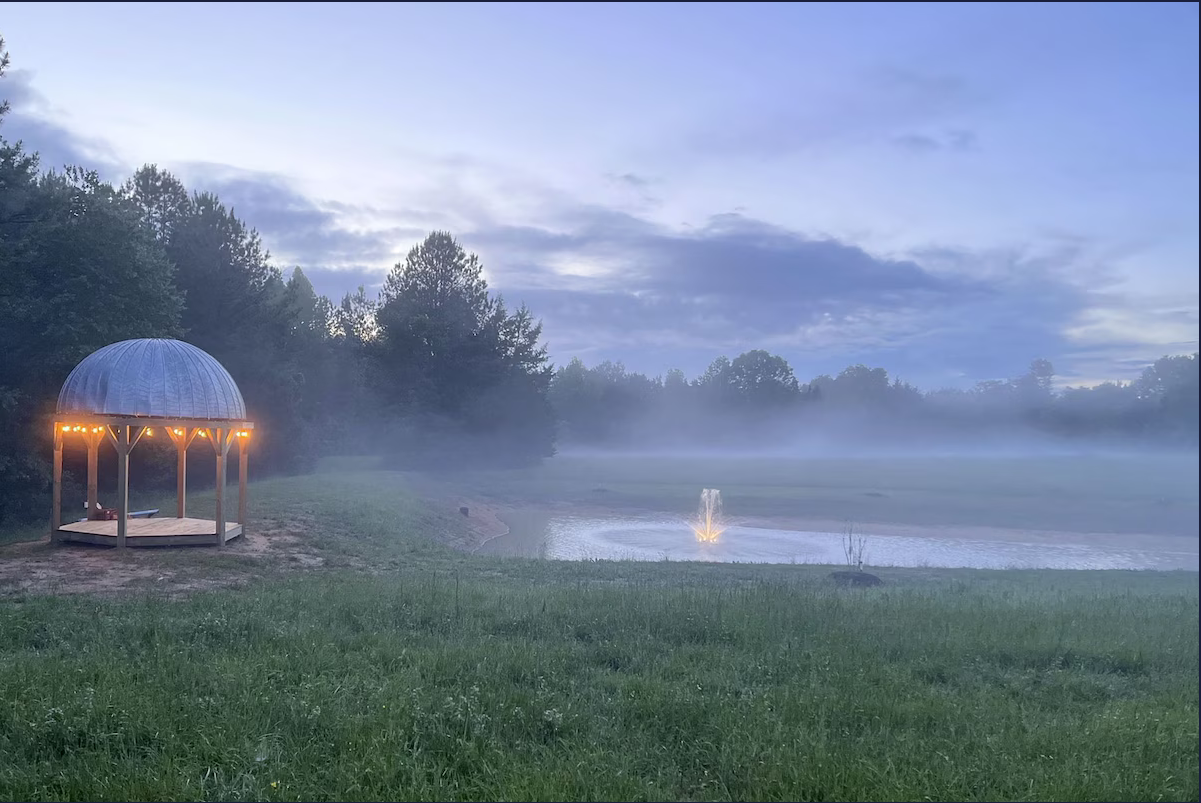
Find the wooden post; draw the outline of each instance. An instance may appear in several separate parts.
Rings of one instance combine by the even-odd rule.
[[[177,453],[177,518],[184,518],[186,513],[186,451],[188,443],[189,429],[182,430],[182,435],[176,433],[175,428],[169,426],[164,428],[176,447]]]
[[[57,543],[59,539],[59,530],[61,529],[62,479],[63,443],[63,432],[60,424],[56,420],[54,427],[53,476],[51,534],[51,543]]]
[[[186,516],[186,444],[187,432],[186,429],[183,438],[176,440],[177,456],[177,518],[181,519]]]
[[[118,500],[117,549],[124,549],[126,545],[129,508],[129,489],[128,476],[130,445],[130,426],[121,424],[118,428],[117,448],[118,458],[117,470],[118,476],[117,494]]]
[[[224,508],[224,493],[226,482],[226,459],[234,431],[221,428],[210,430],[210,435],[216,454],[216,473],[217,477],[216,492],[216,541],[218,548],[223,547],[225,539],[226,514]]]
[[[85,436],[88,451],[87,458],[87,506],[86,517],[89,521],[95,518],[98,499],[98,453],[100,441],[103,435],[93,432],[88,432]]]
[[[191,443],[197,436],[201,430],[197,428],[185,427],[177,433],[175,427],[165,426],[165,430],[177,448],[177,518],[186,518],[186,453]]]
[[[248,469],[248,438],[244,436],[238,436],[239,448],[239,491],[238,522],[242,527],[242,536],[246,536],[246,516]]]

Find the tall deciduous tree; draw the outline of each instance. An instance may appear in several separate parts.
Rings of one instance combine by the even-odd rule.
[[[762,350],[752,350],[739,355],[730,365],[731,382],[745,405],[757,410],[778,408],[796,400],[799,395],[799,386],[791,367],[785,359]]]
[[[490,443],[488,449],[500,449],[498,438],[507,430],[512,436],[503,448],[516,458],[540,457],[553,452],[554,420],[547,398],[551,371],[545,347],[541,343],[541,326],[524,306],[510,315],[502,299],[490,295],[479,258],[467,252],[448,232],[434,232],[411,250],[403,262],[396,265],[384,284],[377,316],[380,342],[376,351],[384,395],[395,410],[406,415],[439,418],[445,425],[444,438],[463,437]]]

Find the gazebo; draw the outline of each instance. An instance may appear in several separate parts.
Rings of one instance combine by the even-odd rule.
[[[110,344],[85,357],[70,373],[60,391],[54,423],[52,542],[72,541],[123,547],[183,544],[214,544],[219,547],[243,533],[245,527],[249,436],[254,424],[247,420],[244,400],[233,378],[216,359],[193,345],[173,339],[133,339]],[[152,436],[157,428],[173,441],[177,455],[177,504],[175,517],[153,517],[153,510],[131,515],[129,507],[129,454],[143,436]],[[216,521],[186,517],[186,450],[197,437],[210,441],[216,453]],[[87,518],[64,524],[62,520],[62,469],[64,444],[78,436],[87,448]],[[98,507],[97,472],[99,447],[106,439],[117,452],[117,502],[115,512]],[[225,505],[226,459],[235,440],[238,444],[239,470],[239,497],[236,523],[228,523]]]

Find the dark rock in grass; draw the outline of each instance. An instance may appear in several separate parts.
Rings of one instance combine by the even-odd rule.
[[[462,506],[458,509],[463,516],[469,516],[469,508],[466,506]]]
[[[837,585],[847,587],[861,587],[878,586],[883,585],[883,581],[878,577],[872,574],[860,571],[836,571],[829,575],[830,579]]]

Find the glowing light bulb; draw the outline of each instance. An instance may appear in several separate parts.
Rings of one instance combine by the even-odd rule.
[[[68,426],[63,426],[62,429],[63,432],[68,432],[70,431],[70,427]]]

